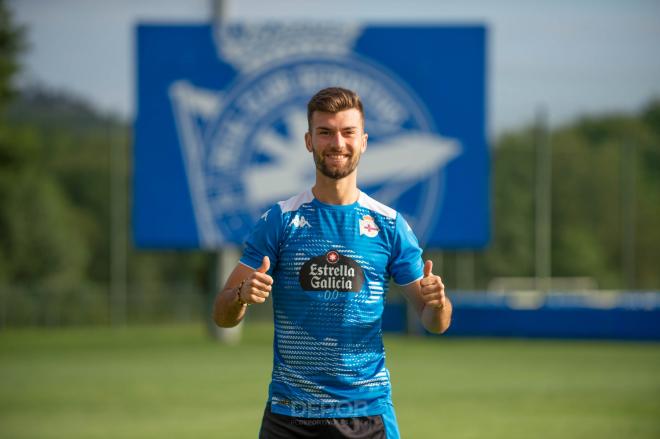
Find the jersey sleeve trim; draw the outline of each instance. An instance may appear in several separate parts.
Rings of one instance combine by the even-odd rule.
[[[395,284],[402,286],[407,285],[423,277],[422,251],[415,236],[410,227],[403,217],[397,213],[391,258],[389,264],[389,271]]]
[[[281,234],[282,220],[282,213],[279,205],[275,204],[272,208],[265,212],[261,217],[246,240],[243,254],[239,261],[245,265],[251,268],[260,266],[264,256],[268,256],[270,260],[272,270],[277,264],[279,253],[279,242]]]
[[[394,282],[396,285],[401,287],[405,287],[423,279],[423,276],[421,276],[409,282],[401,284]]]

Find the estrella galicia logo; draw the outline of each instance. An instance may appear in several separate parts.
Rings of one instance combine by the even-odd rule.
[[[185,78],[171,82],[169,92],[183,154],[201,247],[212,248],[229,242],[242,243],[258,216],[274,202],[286,199],[313,185],[315,172],[311,157],[303,150],[302,135],[307,129],[305,106],[309,98],[320,88],[339,85],[356,90],[369,110],[365,115],[366,130],[369,134],[369,149],[360,163],[360,187],[374,198],[404,214],[422,242],[433,229],[440,214],[444,188],[444,167],[463,153],[459,140],[441,136],[436,129],[434,120],[424,103],[405,82],[392,71],[352,49],[364,30],[358,25],[271,24],[235,24],[217,27],[215,34],[217,51],[221,61],[234,67],[237,75],[224,90],[215,90],[200,86]]]
[[[330,250],[326,254],[314,257],[304,263],[299,273],[299,280],[301,287],[304,291],[322,291],[357,292],[361,291],[364,281],[364,274],[362,269],[356,261],[346,256],[342,255],[337,250]]]

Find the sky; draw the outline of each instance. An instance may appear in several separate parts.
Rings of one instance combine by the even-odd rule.
[[[511,1],[466,0],[458,1],[422,0],[397,1],[373,0],[337,0],[330,2],[315,0],[224,0],[223,14],[227,21],[307,20],[359,21],[368,24],[433,24],[482,23],[489,28],[489,131],[496,135],[530,123],[541,106],[546,109],[552,126],[566,123],[579,116],[601,114],[616,111],[637,111],[654,97],[660,97],[660,0],[567,0]],[[131,121],[135,110],[135,63],[133,29],[138,22],[200,23],[210,20],[213,10],[210,0],[9,0],[8,5],[18,23],[27,26],[29,49],[22,59],[24,68],[18,80],[20,84],[39,84],[72,92],[106,112],[111,112]]]

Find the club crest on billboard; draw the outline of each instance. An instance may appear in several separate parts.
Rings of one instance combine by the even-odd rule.
[[[362,190],[403,214],[422,242],[439,243],[437,229],[446,210],[445,201],[449,186],[445,169],[454,162],[459,162],[467,150],[461,137],[442,130],[437,121],[444,116],[400,74],[357,48],[368,29],[358,25],[271,24],[232,24],[212,29],[212,41],[218,63],[232,68],[234,73],[231,77],[225,73],[222,81],[198,80],[192,75],[169,75],[166,94],[181,154],[198,246],[204,248],[215,248],[228,243],[242,243],[255,222],[275,202],[286,199],[313,185],[315,170],[312,157],[304,147],[303,135],[307,130],[306,103],[320,88],[338,86],[356,90],[365,104],[365,130],[369,135],[369,145],[358,169],[358,184]],[[142,143],[138,134],[136,149]]]

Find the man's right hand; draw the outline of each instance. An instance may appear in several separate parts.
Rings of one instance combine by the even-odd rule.
[[[270,262],[268,256],[264,256],[261,266],[255,271],[250,274],[245,280],[238,294],[243,302],[250,304],[257,304],[264,303],[269,296],[272,288],[273,278],[266,273],[270,267]]]

